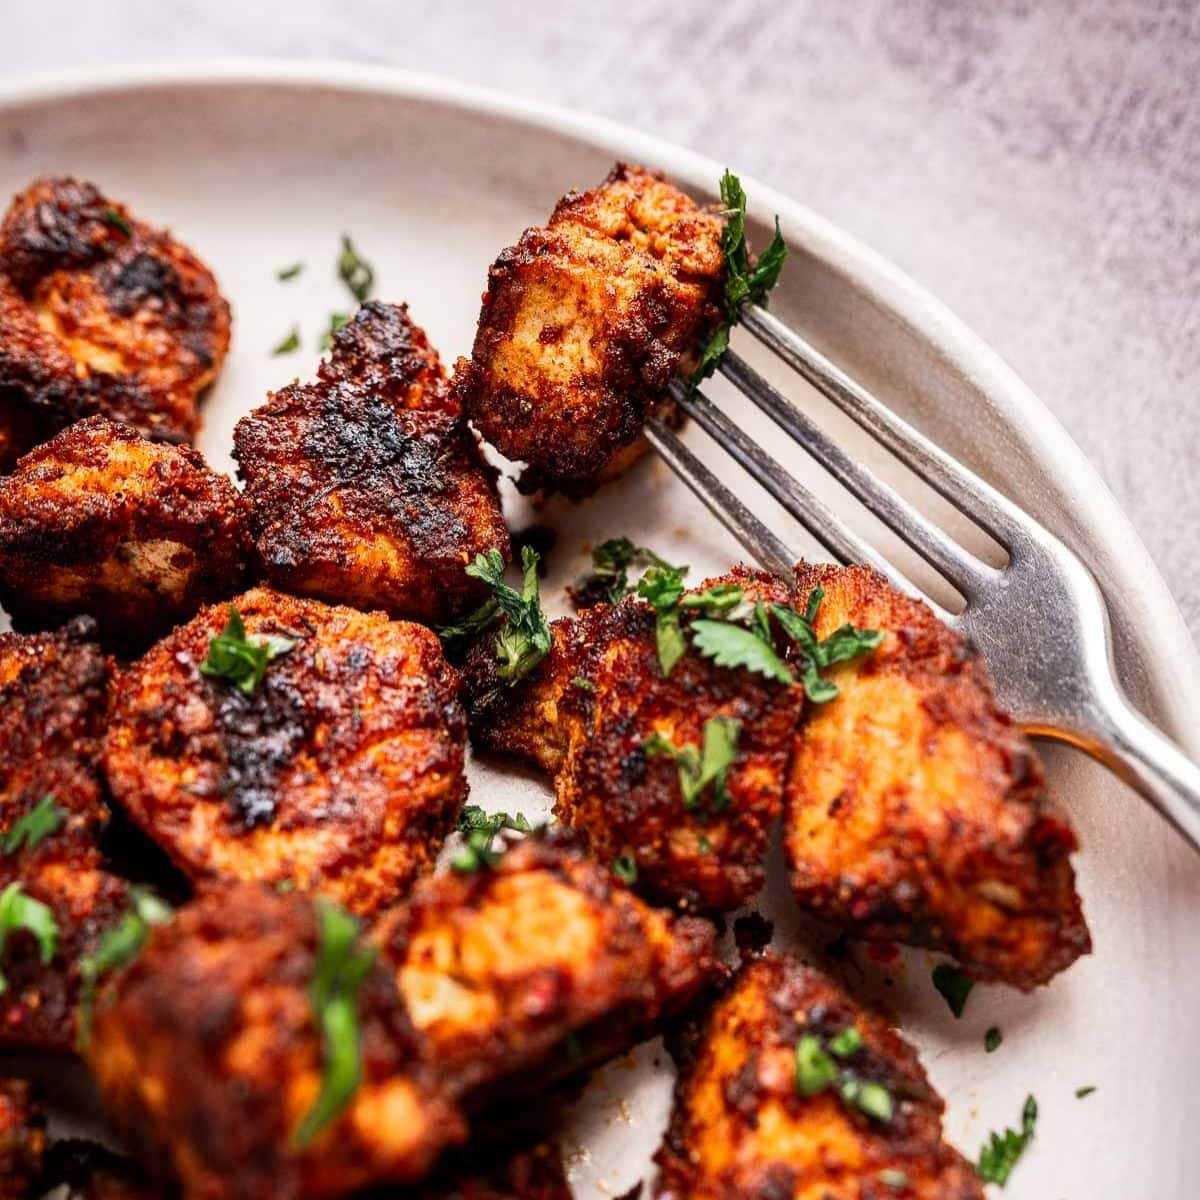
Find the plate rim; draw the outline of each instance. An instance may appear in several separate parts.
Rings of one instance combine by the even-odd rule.
[[[1200,653],[1170,590],[1128,516],[1062,423],[983,338],[974,332],[935,295],[878,252],[824,216],[743,172],[755,212],[776,212],[804,231],[806,246],[879,299],[903,322],[1005,409],[1010,420],[1037,431],[1037,439],[1054,458],[1056,474],[1071,495],[1079,517],[1128,585],[1118,599],[1122,610],[1136,612],[1150,652],[1137,657],[1152,686],[1146,708],[1186,747],[1200,756],[1200,725],[1192,715],[1200,709]],[[609,118],[571,110],[448,77],[390,65],[317,58],[209,57],[193,59],[77,65],[50,71],[18,73],[0,81],[0,111],[79,98],[88,94],[133,93],[154,88],[231,86],[318,87],[431,102],[514,120],[610,149],[619,157],[649,161],[672,175],[716,178],[722,165],[707,156]],[[1118,605],[1106,590],[1109,605]]]

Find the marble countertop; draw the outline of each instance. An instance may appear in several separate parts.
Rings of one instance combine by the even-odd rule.
[[[1062,0],[1047,6],[1012,0],[962,6],[936,0],[860,0],[853,4],[758,0],[652,0],[603,6],[568,0],[526,0],[522,5],[368,0],[290,0],[249,5],[221,0],[111,0],[100,6],[19,5],[5,16],[6,71],[39,71],[77,64],[242,54],[357,59],[437,73],[614,118],[720,158],[788,193],[864,239],[936,293],[1007,359],[1071,431],[1130,515],[1178,599],[1194,634],[1200,632],[1200,106],[1200,7],[1191,0]]]

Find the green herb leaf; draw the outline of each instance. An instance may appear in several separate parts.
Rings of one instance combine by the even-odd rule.
[[[881,1084],[871,1081],[864,1081],[849,1073],[844,1073],[839,1084],[839,1092],[844,1102],[856,1108],[868,1117],[883,1123],[890,1122],[894,1114],[894,1101],[889,1091]]]
[[[987,1053],[992,1053],[1002,1045],[1003,1037],[1001,1030],[997,1026],[992,1026],[985,1032],[984,1041],[984,1048]]]
[[[13,824],[0,839],[0,853],[11,854],[23,848],[30,850],[59,829],[64,819],[64,814],[51,796],[47,795]]]
[[[117,208],[110,206],[104,210],[103,219],[107,224],[128,238],[132,236],[133,230],[131,224]]]
[[[811,1096],[835,1087],[843,1102],[871,1118],[884,1123],[890,1122],[894,1113],[894,1102],[891,1093],[881,1083],[862,1079],[852,1071],[840,1066],[830,1054],[843,1058],[850,1057],[862,1048],[861,1034],[855,1026],[843,1030],[826,1044],[815,1034],[802,1034],[795,1048],[795,1089],[802,1096]]]
[[[497,675],[511,683],[526,676],[552,648],[552,638],[548,623],[540,605],[537,565],[540,557],[530,546],[522,547],[523,585],[519,592],[506,584],[503,579],[505,566],[502,556],[494,549],[476,557],[474,564],[466,568],[467,574],[482,580],[492,589],[498,612],[507,619],[496,639],[495,648],[499,665]]]
[[[293,1134],[293,1145],[302,1149],[311,1144],[321,1131],[346,1108],[358,1087],[362,1071],[357,993],[374,962],[374,949],[358,944],[359,923],[332,901],[317,896],[315,904],[318,921],[318,940],[314,970],[309,990],[313,1019],[322,1036],[323,1068],[321,1088],[315,1101]]]
[[[636,861],[630,853],[624,853],[613,860],[612,865],[613,874],[626,885],[631,886],[636,882],[638,873]]]
[[[701,619],[693,622],[691,629],[693,646],[702,654],[712,659],[718,666],[747,669],[783,683],[792,683],[794,678],[790,670],[778,655],[771,644],[765,641],[754,632],[739,625],[711,619]]]
[[[272,349],[272,356],[279,356],[292,353],[298,350],[301,346],[299,327],[294,324],[289,334]]]
[[[932,981],[935,987],[946,1001],[954,1016],[960,1019],[969,995],[975,983],[958,967],[949,963],[942,963],[933,968]]]
[[[25,930],[34,937],[38,945],[41,962],[45,964],[51,961],[57,948],[58,928],[53,912],[49,907],[26,894],[20,881],[16,881],[7,885],[0,894],[0,959],[2,959],[9,935],[18,930]],[[7,981],[0,971],[0,995],[7,990]]]
[[[712,375],[728,347],[731,327],[740,319],[742,307],[748,302],[765,303],[769,292],[777,283],[788,252],[776,217],[774,238],[752,268],[745,236],[747,197],[738,177],[726,170],[720,182],[720,190],[726,217],[726,224],[721,236],[721,247],[725,257],[724,318],[702,349],[699,362],[690,380],[691,389]]]
[[[656,642],[660,666],[664,676],[669,676],[675,665],[686,652],[687,644],[680,621],[679,604],[685,592],[683,580],[688,567],[659,566],[650,568],[638,583],[638,595],[649,602],[656,611]]]
[[[839,694],[836,685],[822,677],[820,671],[832,665],[870,653],[880,645],[884,635],[879,631],[859,629],[847,624],[834,631],[828,638],[820,641],[813,626],[825,591],[816,587],[810,594],[803,614],[787,606],[774,603],[770,605],[770,612],[799,649],[801,661],[801,675],[807,698],[815,704],[827,703]]]
[[[493,849],[492,843],[499,832],[504,829],[525,833],[531,832],[532,828],[526,817],[518,813],[511,816],[505,812],[489,814],[478,805],[468,805],[463,808],[458,821],[458,828],[466,838],[465,848],[450,863],[451,868],[462,873],[469,873],[493,866],[499,861],[501,854]]]
[[[829,1089],[837,1079],[838,1071],[836,1064],[825,1051],[819,1038],[811,1034],[805,1034],[799,1040],[795,1049],[795,1089],[802,1096],[811,1096]]]
[[[604,541],[592,549],[593,572],[579,581],[571,591],[586,599],[585,603],[595,603],[598,597],[615,604],[634,588],[629,581],[629,570],[633,567],[663,567],[671,569],[669,564],[649,548],[637,545],[627,537],[619,537]]]
[[[593,682],[582,676],[575,676],[570,681],[572,686],[580,690],[595,693],[598,689]]]
[[[332,347],[334,334],[351,320],[351,315],[340,312],[334,312],[330,314],[328,328],[326,332],[322,335],[318,343],[321,350],[328,350]]]
[[[1097,1089],[1095,1085],[1086,1085],[1075,1089],[1075,1097],[1078,1099],[1083,1099],[1095,1092]]]
[[[373,267],[357,253],[348,235],[342,234],[342,250],[338,260],[338,275],[360,304],[369,299],[374,285],[375,275]]]
[[[702,748],[698,749],[693,745],[677,747],[663,734],[655,731],[642,745],[648,757],[669,756],[675,760],[685,809],[691,810],[698,807],[705,791],[712,786],[711,811],[721,811],[733,800],[727,788],[727,775],[735,760],[741,723],[732,717],[713,717],[704,723]]]
[[[690,592],[682,596],[678,602],[680,608],[698,611],[714,616],[729,617],[742,605],[744,598],[744,590],[740,585],[726,584],[716,584],[700,592]]]
[[[860,1032],[857,1027],[852,1025],[843,1030],[830,1041],[829,1046],[831,1053],[840,1058],[845,1058],[853,1056],[862,1048],[863,1040]]]
[[[1006,1128],[1003,1134],[991,1133],[988,1143],[981,1149],[977,1170],[982,1180],[1004,1186],[1016,1164],[1034,1135],[1037,1113],[1037,1103],[1031,1094],[1026,1100],[1022,1113],[1022,1126],[1020,1132]]]
[[[891,1168],[886,1168],[878,1172],[877,1178],[884,1185],[896,1191],[901,1191],[907,1188],[909,1184],[909,1175],[902,1170]]]
[[[280,281],[288,281],[293,279],[300,275],[304,266],[303,262],[297,262],[276,272],[276,278]]]
[[[293,639],[275,635],[257,635],[247,638],[243,621],[235,605],[230,604],[227,623],[221,634],[211,640],[207,657],[199,668],[203,674],[232,682],[245,693],[251,693],[263,682],[268,663],[293,649],[297,642]]]

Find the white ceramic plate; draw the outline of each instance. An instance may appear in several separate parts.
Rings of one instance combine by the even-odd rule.
[[[617,157],[661,167],[695,193],[711,195],[722,165],[615,126],[396,72],[356,66],[240,62],[74,74],[0,84],[0,192],[12,192],[40,172],[71,172],[93,179],[152,221],[169,224],[214,267],[235,309],[234,352],[208,405],[200,445],[217,468],[229,469],[232,425],[268,391],[316,366],[316,340],[332,310],[348,307],[333,269],[340,233],[346,230],[377,267],[382,298],[408,301],[447,361],[468,350],[488,264],[525,226],[542,220],[564,189],[598,181]],[[957,1023],[930,986],[927,956],[906,954],[891,987],[869,978],[912,1038],[948,1104],[947,1134],[972,1158],[989,1130],[1016,1123],[1026,1093],[1034,1093],[1042,1110],[1035,1143],[1008,1186],[1010,1194],[1054,1200],[1194,1196],[1200,1179],[1200,1139],[1192,1134],[1189,1098],[1200,1075],[1200,867],[1136,797],[1086,761],[1054,750],[1050,774],[1081,831],[1080,881],[1096,953],[1034,996],[980,987]],[[777,211],[794,254],[773,303],[777,312],[1077,548],[1098,575],[1113,609],[1121,674],[1137,701],[1193,751],[1200,754],[1200,681],[1195,650],[1165,587],[1125,518],[1062,428],[990,350],[895,269],[817,216],[752,180],[746,180],[760,245],[766,221]],[[647,460],[624,481],[579,507],[556,503],[542,516],[560,532],[548,594],[585,569],[584,543],[620,533],[634,535],[702,575],[739,557],[738,548],[660,464]],[[616,1195],[647,1172],[667,1110],[671,1068],[660,1047],[602,1071],[564,1134],[578,1196]],[[519,773],[473,765],[474,796],[488,806],[546,812],[549,789]],[[924,501],[930,497],[792,379],[786,383],[862,457]],[[795,936],[791,906],[776,872],[764,903],[784,940]],[[797,454],[788,463],[874,535],[879,531]],[[269,352],[298,321],[306,348],[288,359]],[[1005,1031],[1002,1048],[986,1056],[982,1032],[994,1023]],[[308,265],[300,279],[280,284],[274,272],[299,259]],[[1030,611],[1031,638],[1056,614]],[[698,430],[689,441],[716,463]],[[512,525],[528,519],[509,496]],[[1073,1093],[1087,1083],[1098,1091],[1083,1101]],[[748,425],[761,425],[730,397]]]

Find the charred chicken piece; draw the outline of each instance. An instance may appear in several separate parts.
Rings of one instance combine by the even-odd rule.
[[[127,907],[127,885],[107,872],[96,840],[109,815],[102,799],[99,762],[107,702],[109,663],[93,641],[95,625],[81,617],[54,634],[0,634],[0,891],[15,887],[33,904],[47,908],[54,933],[53,944],[40,942],[28,925],[10,930],[0,951],[0,970],[6,985],[0,996],[0,1046],[71,1050],[76,1039],[76,1011],[82,985],[80,960],[94,950],[102,933],[120,919]]]
[[[462,1139],[466,1130],[421,1050],[388,971],[374,962],[349,993],[358,1034],[360,1078],[348,1101],[307,1140],[299,1139],[322,1088],[328,1054],[314,1011],[313,977],[329,968],[329,949],[312,899],[254,884],[240,884],[203,896],[153,932],[138,958],[111,978],[98,997],[87,1057],[114,1125],[155,1176],[176,1177],[185,1200],[321,1200],[372,1184],[415,1181],[425,1175],[444,1146]]]
[[[464,799],[465,718],[458,700],[459,677],[445,661],[437,637],[422,626],[256,588],[233,601],[250,645],[273,645],[276,656],[264,663],[261,678],[235,680],[201,670],[230,621],[230,605],[211,606],[162,641],[120,675],[105,750],[105,769],[112,792],[133,819],[200,886],[239,878],[291,883],[302,889],[323,892],[362,916],[398,900],[418,872],[432,862]]]
[[[383,917],[372,934],[441,1075],[470,1107],[537,1088],[620,1052],[653,1033],[663,1020],[683,1009],[721,973],[714,928],[701,918],[679,917],[648,907],[561,835],[531,836],[508,847],[496,863],[473,872],[446,870],[420,881],[409,900]]]
[[[556,1144],[546,1141],[501,1153],[491,1148],[479,1152],[470,1146],[454,1155],[454,1163],[441,1167],[419,1187],[403,1194],[410,1200],[572,1200],[572,1192],[567,1180],[561,1154]],[[394,1192],[386,1200],[401,1200],[400,1195]]]
[[[29,1084],[23,1080],[0,1077],[0,1200],[31,1200],[35,1193],[35,1182],[40,1175],[46,1139],[44,1118],[33,1101]]]
[[[930,1086],[914,1049],[877,1017],[858,1007],[829,979],[792,956],[770,954],[743,967],[727,995],[714,1008],[687,1048],[668,1132],[657,1157],[661,1172],[655,1195],[672,1200],[725,1200],[732,1197],[769,1196],[783,1200],[884,1200],[896,1196],[917,1200],[983,1200],[983,1187],[972,1166],[941,1140],[943,1103]]]
[[[690,370],[701,342],[719,321],[724,272],[721,216],[701,208],[661,176],[636,166],[618,164],[598,188],[562,197],[546,226],[528,229],[516,245],[503,251],[491,268],[471,359],[459,361],[455,380],[467,414],[483,437],[511,459],[527,464],[520,485],[523,491],[547,490],[580,497],[619,473],[645,449],[641,434],[646,417],[670,408],[666,387],[676,373]]]
[[[245,586],[253,553],[245,502],[228,479],[211,471],[193,448],[149,442],[128,427],[97,415],[71,426],[23,458],[13,474],[0,480],[0,600],[19,628],[46,628],[80,612],[95,616],[104,639],[123,648],[140,649],[207,603],[234,594]]]
[[[231,313],[209,268],[168,233],[137,220],[123,204],[105,197],[94,185],[69,178],[39,179],[14,199],[0,227],[0,470],[9,468],[20,454],[82,417],[99,412],[161,441],[189,441],[196,433],[198,394],[216,378],[229,344]]]
[[[131,1159],[93,1142],[80,1139],[52,1141],[47,1150],[43,1169],[38,1185],[38,1195],[48,1195],[53,1188],[56,1200],[172,1200],[175,1189],[158,1185]]]
[[[796,573],[799,604],[818,586],[825,594],[815,621],[821,638],[845,623],[886,631],[884,643],[872,655],[828,670],[840,693],[828,704],[811,706],[798,735],[785,802],[785,840],[793,890],[802,907],[863,937],[904,942],[949,952],[977,979],[1003,981],[1026,991],[1045,982],[1091,948],[1069,857],[1078,844],[1066,817],[1045,793],[1042,772],[1031,745],[997,706],[984,663],[962,638],[942,624],[924,604],[899,594],[870,568],[806,565]]]
[[[371,301],[334,335],[332,355],[321,365],[317,382],[287,386],[236,424],[235,451],[252,510],[255,535],[270,581],[284,590],[434,624],[444,622],[482,597],[482,585],[463,572],[476,555],[495,548],[507,559],[510,545],[492,475],[449,390],[438,357],[404,307]]]
[[[512,690],[499,687],[487,641],[472,649],[465,667],[476,742],[487,748],[520,755],[555,775],[556,815],[583,836],[591,852],[604,864],[623,858],[635,864],[637,889],[654,900],[707,911],[731,910],[759,891],[770,831],[777,820],[803,692],[747,670],[725,668],[693,651],[683,656],[665,678],[659,662],[653,609],[631,596],[616,605],[601,604],[553,624],[554,649],[529,678]],[[700,750],[715,723],[733,731],[734,755],[726,772],[695,796],[685,792],[677,759],[664,748]],[[748,601],[788,603],[793,593],[787,584],[762,572],[739,569],[703,584],[741,586]]]

